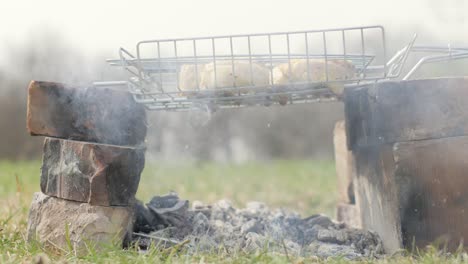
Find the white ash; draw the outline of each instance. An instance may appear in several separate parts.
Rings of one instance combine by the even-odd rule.
[[[190,210],[186,200],[180,200],[175,192],[164,196],[155,196],[148,205],[146,209],[141,203],[137,208],[137,216],[135,230],[136,234],[148,233],[148,235],[135,235],[134,240],[143,248],[148,246],[153,238],[153,244],[174,244],[187,240],[187,250],[190,255],[199,252],[216,252],[221,248],[230,252],[241,252],[250,253],[263,250],[294,256],[341,257],[348,259],[357,259],[367,257],[377,257],[383,253],[381,240],[375,233],[363,230],[348,227],[343,224],[334,222],[324,215],[314,215],[303,219],[299,214],[281,209],[271,209],[261,202],[248,202],[245,208],[235,209],[228,200],[221,200],[212,205],[206,205],[198,201],[194,201]]]

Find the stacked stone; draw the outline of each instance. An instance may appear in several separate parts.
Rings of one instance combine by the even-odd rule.
[[[28,224],[28,240],[34,240],[46,246],[62,248],[72,246],[74,250],[81,251],[92,245],[116,243],[122,245],[132,230],[135,197],[145,160],[144,142],[146,134],[146,117],[144,108],[133,100],[132,95],[125,91],[93,87],[89,88],[69,87],[55,83],[32,81],[29,87],[27,119],[27,127],[31,135],[39,135],[46,136],[43,149],[43,160],[40,183],[41,193],[35,193],[30,210]]]
[[[344,119],[335,123],[333,142],[334,142],[335,162],[336,172],[338,181],[338,201],[336,209],[336,218],[339,222],[343,222],[352,227],[357,228],[361,228],[361,222],[359,216],[358,208],[356,205],[354,190],[355,178],[355,172],[354,156],[351,150],[348,149],[347,145],[346,128]]]
[[[375,83],[347,89],[344,96],[347,148],[353,160],[351,173],[354,183],[354,193],[360,223],[364,229],[373,229],[382,239],[386,253],[393,253],[404,247],[411,249],[415,247],[423,248],[435,242],[455,252],[468,238],[468,198],[466,190],[468,189],[468,105],[465,100],[468,96],[468,78],[443,78]]]

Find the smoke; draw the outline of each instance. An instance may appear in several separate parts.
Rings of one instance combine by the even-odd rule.
[[[361,0],[351,1],[331,0],[325,1],[291,0],[286,4],[262,0],[253,1],[241,0],[233,2],[225,1],[203,0],[198,1],[182,0],[155,2],[142,0],[114,2],[85,0],[73,4],[55,0],[34,1],[18,0],[3,4],[4,15],[0,17],[0,23],[5,26],[0,33],[0,39],[12,39],[25,40],[34,30],[53,28],[60,32],[78,48],[90,53],[108,52],[120,46],[133,47],[139,41],[144,39],[234,34],[314,29],[381,24],[385,26],[392,40],[409,33],[404,39],[409,39],[413,33],[423,30],[443,43],[452,42],[467,42],[463,32],[468,32],[468,22],[466,17],[467,3],[463,0],[438,1],[440,0],[386,1]]]
[[[326,104],[314,104],[292,105],[285,107],[253,107],[238,109],[217,110],[206,124],[198,127],[191,124],[191,113],[176,113],[158,112],[150,113],[149,120],[152,124],[148,130],[148,139],[149,149],[158,150],[151,153],[149,157],[168,160],[176,160],[182,158],[194,160],[209,160],[241,162],[252,160],[322,158],[333,158],[332,134],[334,123],[342,118],[342,105],[338,103],[328,103]]]
[[[296,0],[287,5],[276,5],[266,1],[247,2],[239,1],[229,7],[230,12],[212,12],[225,9],[225,3],[203,1],[195,3],[183,2],[187,10],[180,10],[181,3],[168,2],[153,8],[139,8],[138,16],[132,15],[134,19],[105,19],[127,14],[133,5],[115,5],[109,14],[107,4],[93,3],[93,9],[85,3],[78,5],[74,11],[54,12],[57,17],[47,16],[47,12],[35,12],[23,17],[15,30],[7,29],[0,34],[0,74],[0,126],[6,130],[0,140],[0,158],[35,157],[39,155],[41,139],[33,139],[27,135],[24,126],[27,84],[32,79],[88,85],[93,81],[120,80],[127,79],[120,70],[109,67],[105,62],[106,58],[115,57],[118,46],[133,47],[137,41],[152,38],[297,30],[373,24],[382,24],[386,27],[388,55],[401,48],[409,41],[414,33],[419,33],[418,43],[468,45],[463,32],[468,32],[468,22],[464,15],[465,1],[396,1],[381,3],[374,1],[337,2],[331,1],[320,3]],[[342,106],[338,104],[308,104],[288,107],[258,107],[228,111],[218,111],[208,121],[204,116],[200,120],[207,123],[197,127],[199,117],[191,113],[177,113],[155,112],[149,114],[148,145],[150,156],[168,160],[186,159],[232,161],[240,162],[252,159],[332,157],[332,133],[334,121],[342,118]],[[4,23],[14,24],[18,17],[10,14],[0,19]],[[443,67],[429,68],[428,73],[419,76],[432,76]],[[44,10],[52,3],[45,1],[37,9]],[[152,12],[156,10],[166,10],[156,17]],[[82,10],[88,10],[87,19],[83,19]],[[17,2],[9,4],[9,8],[18,8]],[[455,65],[452,69],[457,70],[466,66]],[[74,19],[79,13],[81,19]]]
[[[28,84],[32,80],[44,80],[76,84],[88,84],[93,80],[124,77],[111,71],[104,61],[104,56],[88,57],[84,55],[83,51],[65,39],[63,35],[57,32],[43,29],[31,33],[28,38],[21,40],[16,39],[2,42],[0,49],[3,55],[0,66],[0,125],[2,132],[0,139],[0,159],[33,158],[40,158],[42,139],[30,137],[25,128],[27,91]]]

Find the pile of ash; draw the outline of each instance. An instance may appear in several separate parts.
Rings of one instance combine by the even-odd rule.
[[[136,211],[136,219],[132,241],[144,250],[151,245],[169,246],[184,242],[188,253],[207,252],[216,252],[221,247],[231,252],[253,252],[261,250],[299,256],[316,256],[321,258],[334,257],[342,257],[348,259],[356,259],[380,256],[383,252],[381,240],[377,235],[371,232],[348,227],[343,224],[334,222],[324,215],[314,215],[303,219],[298,214],[279,209],[271,210],[264,203],[256,202],[247,203],[246,209],[235,209],[229,201],[221,200],[212,205],[206,205],[198,201],[194,201],[190,210],[188,200],[181,200],[175,192],[167,195],[153,197],[146,206],[139,202]]]

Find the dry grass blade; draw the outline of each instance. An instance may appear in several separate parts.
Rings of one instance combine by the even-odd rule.
[[[179,244],[184,243],[176,240],[159,237],[147,234],[139,233],[135,233],[134,231],[133,235],[139,236],[142,237],[149,238],[158,242],[159,243],[166,243],[170,245],[171,246],[175,246]]]

